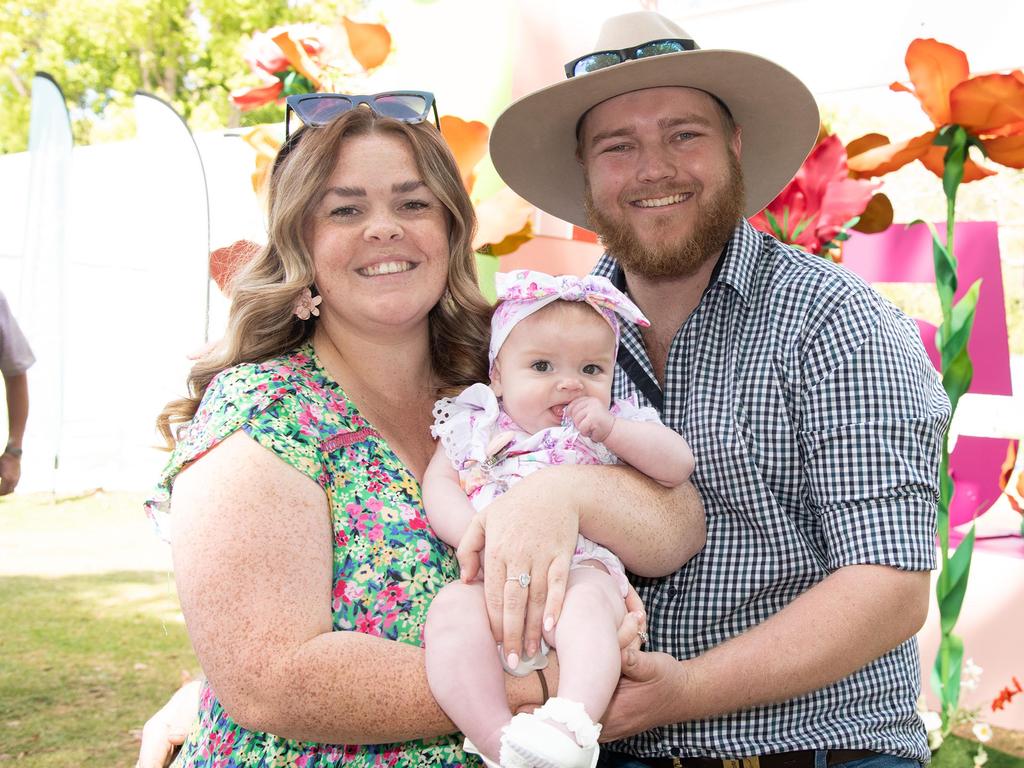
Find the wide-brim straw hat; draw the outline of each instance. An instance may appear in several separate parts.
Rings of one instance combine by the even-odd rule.
[[[497,119],[490,138],[490,155],[499,174],[512,190],[547,213],[582,227],[590,227],[584,208],[584,175],[576,156],[578,123],[589,110],[608,99],[633,91],[668,86],[682,86],[703,90],[723,101],[742,130],[741,162],[746,186],[745,215],[752,216],[766,206],[794,176],[817,139],[820,119],[816,101],[805,85],[789,71],[763,57],[739,51],[719,49],[698,49],[632,60],[576,76],[526,96],[509,106]],[[611,18],[603,24],[594,52],[624,49],[661,39],[692,39],[681,27],[656,12],[634,12]]]

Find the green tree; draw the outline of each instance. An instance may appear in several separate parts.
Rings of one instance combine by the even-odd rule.
[[[341,11],[335,4],[291,3],[287,0],[57,0],[0,0],[0,153],[22,151],[27,148],[32,77],[36,71],[47,71],[62,87],[70,109],[76,144],[87,144],[130,136],[134,131],[131,102],[135,90],[144,89],[169,101],[196,131],[280,119],[283,113],[276,105],[242,115],[229,103],[228,94],[235,87],[255,84],[242,55],[251,34],[284,23],[303,21],[337,22]],[[358,2],[343,2],[344,10],[352,11]]]

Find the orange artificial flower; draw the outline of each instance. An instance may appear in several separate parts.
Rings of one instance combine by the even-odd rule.
[[[512,252],[533,236],[528,222],[535,208],[503,186],[499,191],[482,200],[474,198],[474,207],[478,217],[478,228],[473,244],[474,249],[496,256]],[[472,193],[476,179],[476,166],[487,154],[489,129],[484,123],[477,121],[465,121],[455,116],[445,115],[440,118],[441,132],[455,159],[467,192]]]
[[[251,241],[242,239],[222,248],[216,249],[210,253],[209,262],[209,272],[218,287],[225,296],[230,296],[230,283],[241,267],[257,255],[263,249],[260,245]]]
[[[894,145],[886,137],[874,134],[862,145],[863,151],[849,158],[849,168],[859,178],[884,175],[917,159],[938,177],[943,178],[946,147],[934,143],[943,127],[959,124],[983,146],[990,159],[1007,167],[1024,168],[1024,76],[1019,70],[1008,74],[993,74],[970,77],[966,54],[954,47],[931,39],[916,39],[909,45],[905,59],[912,88],[897,82],[889,87],[894,91],[902,91],[914,94],[935,127],[932,131]],[[963,182],[978,180],[996,172],[967,158],[964,164]]]
[[[343,15],[342,21],[347,34],[352,55],[365,71],[369,71],[381,65],[391,52],[391,37],[386,27],[380,24],[357,23]]]
[[[471,193],[475,182],[475,167],[486,154],[489,134],[488,126],[478,121],[465,121],[455,116],[445,115],[440,118],[440,130],[454,157],[459,168],[466,191]]]

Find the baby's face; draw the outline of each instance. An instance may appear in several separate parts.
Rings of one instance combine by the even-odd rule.
[[[558,301],[525,318],[511,332],[499,351],[494,366],[491,387],[502,400],[504,410],[518,425],[531,434],[561,424],[565,406],[578,397],[591,396],[610,406],[616,346],[613,329],[594,309],[584,304]]]

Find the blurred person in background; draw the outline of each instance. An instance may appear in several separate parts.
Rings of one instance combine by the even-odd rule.
[[[26,338],[11,312],[5,296],[0,291],[0,368],[4,381],[6,396],[8,429],[6,445],[0,459],[0,496],[12,493],[18,485],[21,474],[22,446],[29,409],[29,395],[27,371],[36,360]]]

